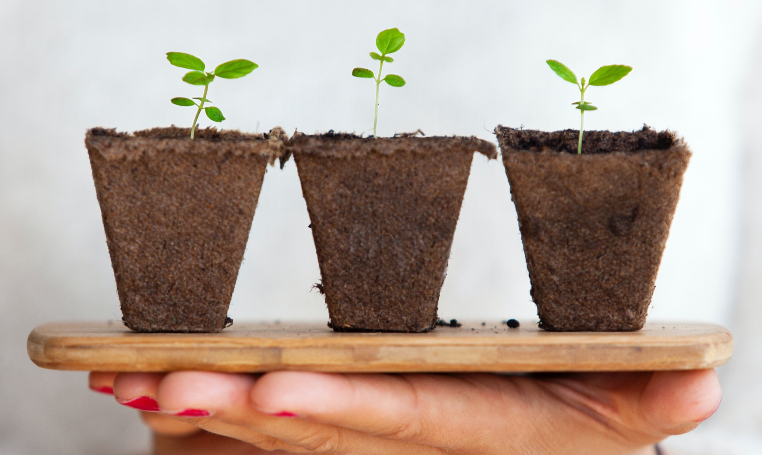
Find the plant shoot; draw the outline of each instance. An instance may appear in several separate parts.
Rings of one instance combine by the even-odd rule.
[[[381,31],[376,38],[376,44],[377,48],[381,54],[374,52],[370,52],[371,58],[380,62],[380,64],[377,77],[370,69],[360,68],[354,68],[352,72],[353,76],[361,78],[371,78],[375,80],[376,86],[375,114],[373,132],[374,137],[377,137],[377,128],[379,97],[379,88],[382,81],[393,87],[403,87],[406,83],[402,77],[393,74],[389,74],[382,78],[382,70],[385,62],[391,63],[395,60],[387,55],[399,51],[405,42],[405,35],[396,28]]]
[[[205,107],[205,103],[213,103],[207,97],[209,85],[216,77],[228,79],[236,79],[246,76],[259,66],[255,63],[244,59],[234,60],[218,65],[213,72],[205,72],[205,65],[203,61],[193,55],[176,52],[167,52],[167,58],[172,65],[182,68],[192,70],[183,76],[183,81],[191,85],[204,86],[203,96],[190,99],[182,97],[171,98],[172,103],[179,106],[194,106],[198,107],[191,129],[191,139],[194,139],[195,130],[200,113],[203,109],[207,117],[214,122],[221,122],[226,119],[218,107]]]
[[[620,80],[630,73],[631,67],[623,65],[614,65],[602,66],[591,75],[587,84],[584,76],[579,83],[575,74],[567,67],[561,63],[555,60],[547,60],[546,62],[550,67],[558,76],[567,81],[574,84],[579,88],[581,95],[580,101],[572,103],[577,109],[581,111],[581,124],[579,132],[578,154],[581,154],[584,125],[584,115],[585,111],[593,111],[599,109],[590,103],[585,101],[585,92],[589,86],[604,86],[612,84]]]

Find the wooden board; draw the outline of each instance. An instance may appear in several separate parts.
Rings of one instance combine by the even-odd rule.
[[[27,346],[30,359],[40,367],[61,370],[156,372],[183,370],[205,370],[235,372],[259,372],[283,369],[343,372],[541,372],[564,371],[639,371],[693,369],[716,367],[727,362],[733,351],[733,336],[723,327],[707,324],[672,324],[650,323],[639,332],[601,333],[584,332],[556,333],[539,330],[535,323],[523,322],[517,330],[493,321],[483,326],[481,322],[465,323],[460,328],[440,327],[426,334],[375,333],[335,333],[323,323],[238,323],[218,334],[147,334],[131,332],[116,321],[56,323],[39,326],[29,334]]]

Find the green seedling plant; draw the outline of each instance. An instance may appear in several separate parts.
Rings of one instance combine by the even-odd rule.
[[[370,52],[371,58],[380,62],[380,64],[377,77],[371,70],[364,68],[354,68],[352,72],[353,76],[361,78],[371,78],[375,80],[376,86],[375,112],[373,134],[377,139],[377,128],[379,97],[379,90],[381,82],[385,82],[392,87],[403,87],[406,83],[402,77],[394,74],[388,74],[382,78],[382,70],[385,62],[391,63],[395,60],[387,55],[399,51],[405,43],[405,35],[396,28],[381,31],[377,36],[376,41],[376,45],[381,54],[374,52]]]
[[[236,79],[246,76],[259,66],[255,63],[244,59],[237,59],[218,65],[213,72],[205,72],[205,65],[203,61],[191,54],[176,52],[167,52],[167,58],[172,65],[182,68],[192,70],[183,76],[182,80],[191,85],[204,86],[204,91],[202,97],[196,97],[192,99],[181,97],[172,98],[171,103],[180,106],[194,106],[198,108],[192,125],[190,138],[194,139],[195,130],[200,113],[203,109],[207,117],[214,122],[223,122],[225,118],[219,108],[210,106],[205,107],[205,103],[213,103],[207,97],[209,85],[216,77],[227,79]]]
[[[558,76],[567,81],[574,84],[579,88],[581,95],[580,101],[572,103],[577,109],[581,111],[581,124],[579,132],[578,154],[581,154],[584,125],[584,115],[585,111],[593,111],[599,109],[590,103],[585,101],[585,91],[591,86],[603,86],[610,85],[620,80],[626,76],[631,72],[632,68],[624,65],[613,65],[603,66],[598,69],[592,74],[587,82],[584,77],[579,82],[574,72],[563,64],[555,60],[547,60],[546,62],[550,67]]]

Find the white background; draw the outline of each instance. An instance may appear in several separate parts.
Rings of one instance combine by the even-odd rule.
[[[680,133],[694,152],[665,252],[650,313],[652,319],[711,321],[729,326],[737,336],[737,356],[721,372],[726,385],[724,407],[694,434],[670,440],[669,447],[688,453],[762,453],[762,394],[755,378],[762,374],[755,323],[762,287],[756,284],[762,253],[759,172],[757,132],[762,91],[756,88],[762,67],[761,4],[753,1],[400,1],[38,1],[3,0],[0,11],[0,454],[116,454],[145,450],[149,440],[134,413],[86,390],[85,374],[44,371],[33,366],[25,354],[25,337],[36,324],[58,320],[119,319],[120,311],[84,142],[85,130],[98,125],[128,131],[172,124],[190,125],[194,112],[168,103],[173,96],[202,96],[198,88],[181,82],[184,71],[166,62],[166,51],[190,52],[212,66],[238,57],[253,60],[261,66],[245,79],[213,81],[208,95],[228,118],[221,127],[265,131],[279,124],[290,132],[371,131],[373,119],[373,82],[349,75],[355,66],[377,67],[368,55],[380,30],[398,26],[408,40],[387,69],[407,79],[405,88],[382,87],[379,135],[422,128],[428,135],[474,135],[494,142],[491,130],[498,124],[544,130],[578,128],[577,89],[554,75],[543,61],[552,57],[569,65],[580,76],[589,76],[599,65],[621,63],[635,67],[630,76],[610,87],[592,87],[585,97],[600,108],[585,117],[588,129],[634,130],[647,125]],[[535,318],[517,223],[502,163],[475,157],[440,304],[440,315],[448,319]],[[307,214],[293,161],[283,170],[268,170],[230,312],[234,319],[328,320],[323,298],[309,288],[320,278]]]

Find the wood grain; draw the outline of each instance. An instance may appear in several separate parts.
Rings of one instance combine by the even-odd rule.
[[[483,326],[481,322],[465,323],[459,328],[439,327],[432,332],[421,334],[384,333],[335,333],[323,323],[239,323],[218,334],[152,334],[132,332],[116,321],[101,322],[67,322],[46,324],[35,328],[28,337],[27,348],[30,359],[40,367],[61,370],[151,372],[194,370],[236,372],[259,372],[275,370],[300,370],[346,372],[543,372],[566,371],[644,371],[698,369],[715,367],[726,363],[733,353],[733,338],[729,331],[721,326],[709,324],[674,324],[650,323],[639,332],[547,332],[526,321],[516,330],[492,320]]]

